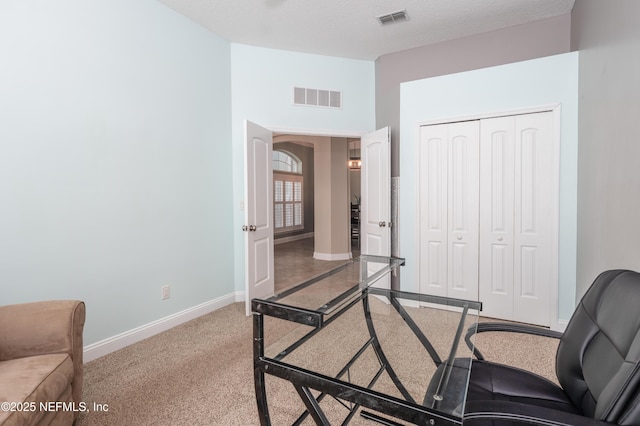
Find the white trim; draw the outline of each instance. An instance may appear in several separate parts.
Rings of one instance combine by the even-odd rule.
[[[553,174],[553,178],[557,185],[553,185],[553,194],[550,194],[553,205],[552,209],[554,216],[551,222],[552,226],[551,257],[554,261],[550,272],[553,278],[549,290],[549,319],[550,328],[564,331],[566,324],[562,325],[559,316],[559,299],[560,277],[559,273],[560,263],[560,253],[559,249],[560,239],[560,190],[561,180],[560,176],[561,156],[561,145],[562,141],[561,132],[561,105],[557,104],[551,111],[552,117],[552,123],[551,136],[553,139],[553,147],[554,151],[553,162],[550,169]]]
[[[336,130],[331,130],[309,129],[291,128],[272,126],[263,126],[266,128],[277,134],[299,135],[314,136],[344,137],[349,137],[358,138],[365,134],[369,133],[369,131],[358,131]]]
[[[314,259],[321,260],[329,261],[342,260],[349,260],[353,257],[351,252],[343,253],[322,253],[314,252],[313,257]]]
[[[274,238],[274,245],[276,245],[284,243],[291,242],[314,237],[314,232],[310,232],[308,233],[302,234],[289,236],[280,238]]]
[[[569,320],[561,319],[562,320],[558,320],[555,324],[552,323],[551,329],[555,331],[556,331],[564,333],[569,322]]]
[[[416,123],[418,128],[422,126],[429,125],[446,124],[465,121],[471,121],[508,116],[546,112],[551,112],[560,107],[561,104],[557,103],[545,104],[537,106],[528,107],[509,110],[504,110],[474,114],[441,118],[420,121]]]
[[[238,295],[232,293],[221,297],[184,310],[160,319],[119,334],[92,344],[85,346],[83,356],[85,363],[91,361],[157,334],[196,318],[214,311],[225,306],[238,301]]]

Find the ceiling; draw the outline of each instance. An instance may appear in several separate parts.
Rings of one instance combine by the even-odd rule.
[[[158,0],[162,3],[200,24],[222,38],[234,43],[286,50],[368,60],[375,60],[381,55],[509,27],[565,14],[571,11],[575,0]],[[409,19],[403,22],[381,25],[375,17],[405,9]]]

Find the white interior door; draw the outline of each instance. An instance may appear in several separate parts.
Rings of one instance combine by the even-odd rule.
[[[553,116],[551,112],[546,112],[482,120],[481,191],[485,194],[481,200],[480,296],[487,316],[543,325],[550,325],[550,288],[557,288],[552,247],[556,240],[557,202],[555,198],[558,176],[555,166],[557,162],[552,134]]]
[[[419,236],[419,280],[421,293],[446,297],[448,286],[447,280],[448,274],[448,173],[448,124],[421,126],[420,133],[419,158],[419,218],[418,222]]]
[[[272,132],[249,121],[245,121],[245,222],[243,228],[245,235],[245,278],[246,312],[248,316],[251,312],[251,299],[256,298],[263,298],[270,297],[274,292],[274,279],[273,224],[272,213],[273,209],[272,170]]]
[[[449,127],[449,151],[448,230],[449,234],[448,243],[448,297],[474,300],[478,300],[478,255],[479,233],[479,121],[467,121],[466,122],[452,123]]]
[[[370,255],[391,256],[391,202],[390,189],[391,185],[390,170],[390,130],[388,126],[361,137],[361,249],[361,254]],[[376,285],[385,288],[390,288],[390,277],[386,276]]]
[[[541,112],[420,127],[418,180],[419,190],[418,204],[419,254],[418,276],[421,293],[482,301],[485,316],[549,326],[551,321],[553,291],[557,291],[557,253],[559,153],[554,132],[553,112]]]
[[[514,246],[514,320],[543,325],[550,326],[550,288],[557,288],[557,277],[552,247],[557,239],[558,202],[556,198],[559,174],[556,166],[558,162],[552,136],[553,126],[553,116],[551,112],[519,115],[515,117],[515,167],[516,173],[514,184],[518,189],[515,193]]]
[[[479,300],[483,302],[483,314],[490,317],[510,319],[513,315],[514,251],[515,165],[515,117],[509,116],[483,120],[481,124],[481,173],[480,177],[481,191],[488,196],[481,197],[480,212],[481,216],[480,225],[479,275],[480,285]]]
[[[474,300],[478,299],[479,179],[479,121],[464,122],[425,126],[420,128],[419,177],[420,198],[419,203],[419,250],[420,262],[419,267],[420,291],[429,294]]]

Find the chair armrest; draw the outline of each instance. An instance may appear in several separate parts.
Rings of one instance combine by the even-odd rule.
[[[475,326],[469,328],[465,337],[465,341],[469,349],[473,350],[474,355],[481,361],[485,358],[470,340],[471,336],[483,332],[511,332],[525,334],[536,335],[540,336],[560,339],[563,334],[559,332],[540,327],[521,324],[505,323],[486,323],[479,323]]]
[[[6,360],[29,356],[56,353],[68,353],[73,357],[79,343],[82,348],[82,330],[85,320],[85,310],[84,303],[79,301],[45,301],[3,306],[0,307],[0,327],[2,331],[0,335],[0,360]]]
[[[463,422],[466,425],[472,426],[475,420],[479,420],[482,424],[486,424],[486,420],[495,420],[508,421],[530,425],[546,425],[599,426],[614,426],[614,424],[594,419],[594,418],[581,416],[581,415],[543,407],[514,402],[504,401],[473,401],[466,404]]]
[[[0,361],[38,355],[65,353],[70,355],[74,365],[74,378],[72,388],[74,401],[79,402],[81,398],[83,379],[83,331],[86,315],[84,302],[75,300],[57,300],[0,306]]]

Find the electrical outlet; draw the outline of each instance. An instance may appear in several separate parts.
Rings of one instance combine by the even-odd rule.
[[[170,286],[168,285],[166,285],[161,287],[161,299],[164,300],[169,299],[170,297]]]

